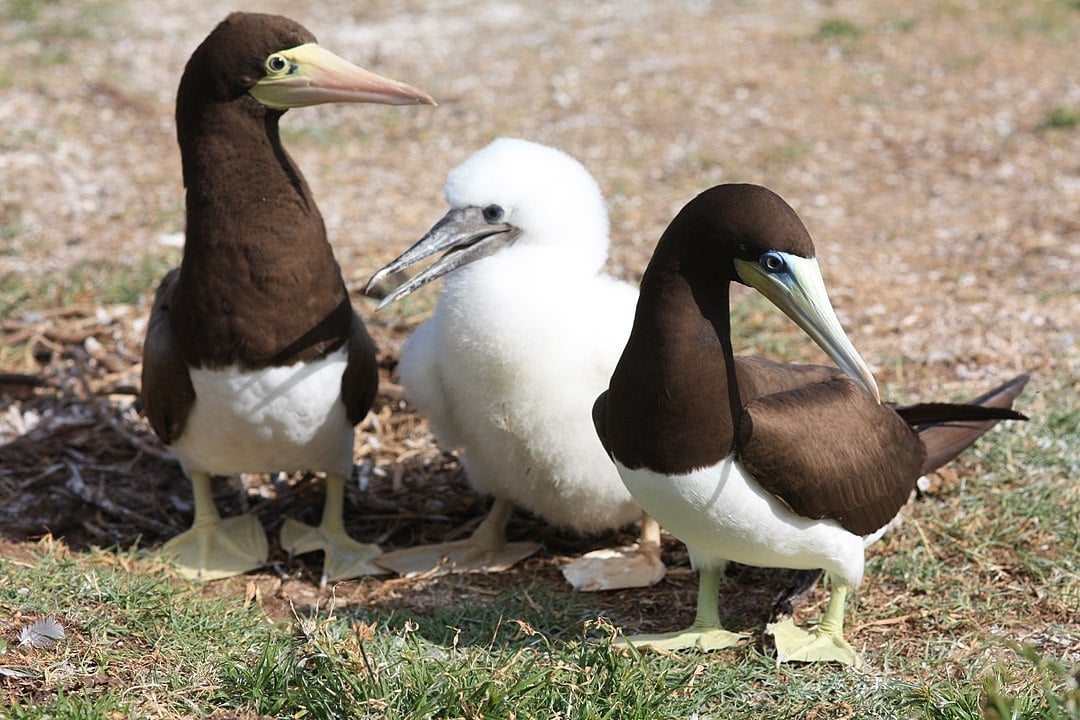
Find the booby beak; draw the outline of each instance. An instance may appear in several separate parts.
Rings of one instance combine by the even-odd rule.
[[[444,255],[425,269],[395,289],[380,302],[377,309],[381,309],[399,298],[409,294],[433,280],[468,264],[493,254],[512,243],[521,233],[513,224],[487,222],[480,207],[470,206],[449,211],[425,236],[400,256],[375,273],[365,288],[366,294],[385,277],[409,267],[422,260],[444,251]]]
[[[805,331],[841,369],[865,389],[880,403],[880,394],[874,377],[843,329],[829,300],[816,258],[805,258],[787,253],[773,251],[763,256],[760,262],[735,259],[735,266],[740,278],[747,284],[759,291]]]
[[[276,52],[267,57],[265,64],[266,75],[248,91],[254,98],[271,109],[282,110],[319,104],[351,102],[388,104],[392,105],[421,104],[437,105],[426,92],[408,85],[373,73],[355,65],[314,43],[307,43],[293,48]]]

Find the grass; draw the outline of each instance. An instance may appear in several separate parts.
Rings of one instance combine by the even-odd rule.
[[[131,264],[108,261],[82,261],[70,266],[62,273],[11,273],[0,275],[0,317],[32,323],[41,321],[33,315],[38,311],[79,306],[92,309],[102,305],[121,304],[136,304],[153,292],[169,269],[179,264],[179,257],[175,255],[144,256]],[[25,340],[0,344],[0,370],[23,371],[27,354],[27,346]]]
[[[109,261],[83,261],[75,263],[60,274],[34,274],[12,273],[0,277],[0,316],[11,317],[19,312],[48,307],[66,307],[81,303],[102,304],[137,303],[146,294],[154,289],[168,269],[178,264],[178,258],[173,256],[144,256],[133,264]]]
[[[68,4],[52,0],[0,0],[0,20],[22,23],[35,32],[54,39],[71,40],[88,38],[112,26],[123,9],[115,0],[92,0],[85,2]]]
[[[1004,12],[1003,17],[991,20],[988,29],[993,33],[1008,37],[1016,38],[1033,35],[1046,37],[1058,42],[1075,42],[1077,38],[1077,28],[1075,22],[1076,12],[1080,5],[1079,0],[1056,0],[1052,1],[1025,4],[1012,2],[999,3],[998,7]]]
[[[17,203],[4,202],[0,204],[0,243],[0,256],[16,254],[10,243],[21,235],[23,231],[21,223],[18,218],[19,212],[19,207]]]
[[[440,613],[424,622],[391,620],[387,635],[376,640],[368,624],[348,619],[313,621],[309,631],[292,644],[278,639],[251,664],[232,668],[223,689],[225,698],[244,697],[243,688],[262,687],[276,690],[261,694],[253,709],[258,713],[290,715],[303,709],[320,717],[444,717],[451,714],[467,717],[654,717],[663,712],[669,694],[695,697],[694,689],[684,690],[694,668],[674,661],[655,665],[612,652],[609,646],[577,639],[556,643],[521,619],[509,623],[504,613],[515,610],[515,591],[496,598],[498,610],[466,606],[451,619]],[[472,625],[473,632],[461,631],[460,624]]]
[[[37,20],[41,13],[43,3],[39,0],[5,0],[1,6],[3,18],[10,21],[21,21],[28,22]]]
[[[1048,115],[1045,126],[1051,129],[1074,129],[1080,125],[1080,107],[1070,107],[1060,106],[1052,109]]]
[[[633,718],[740,717],[853,717],[840,711],[845,708],[863,718],[981,718],[989,708],[1011,718],[1075,718],[1077,698],[1063,690],[1066,668],[1027,650],[1013,650],[988,675],[917,683],[901,680],[896,670],[856,673],[827,667],[776,668],[771,658],[753,649],[714,656],[626,655],[611,648],[612,626],[594,619],[580,597],[535,586],[505,590],[489,602],[439,609],[430,618],[394,612],[378,615],[356,608],[334,613],[300,612],[288,623],[268,624],[256,605],[246,606],[238,599],[209,599],[197,589],[127,555],[103,553],[73,558],[58,544],[45,544],[31,568],[0,564],[0,601],[8,614],[56,614],[69,629],[69,638],[50,651],[10,648],[0,667],[32,671],[36,678],[6,683],[10,701],[0,717],[15,719],[203,716],[230,710],[242,717],[387,718]]]
[[[29,677],[0,677],[7,700],[0,719],[206,716],[228,711],[236,717],[375,718],[748,718],[755,717],[1070,720],[1080,717],[1080,698],[1072,668],[1054,651],[1080,643],[1074,623],[1080,604],[1080,524],[1078,520],[1080,447],[1067,439],[1080,425],[1080,404],[1063,385],[1027,394],[1022,402],[1034,421],[1007,428],[965,455],[960,486],[918,502],[908,521],[869,553],[867,582],[849,613],[849,633],[868,661],[863,671],[808,666],[777,666],[759,643],[715,655],[626,655],[610,646],[619,618],[605,618],[605,595],[574,594],[540,577],[475,593],[468,578],[447,580],[446,591],[456,599],[427,612],[343,604],[332,610],[304,607],[277,621],[241,594],[214,592],[176,579],[163,566],[133,550],[74,553],[48,538],[24,561],[0,560],[0,673],[17,669]],[[18,647],[18,628],[48,614],[61,619],[69,635],[51,650]]]
[[[867,569],[871,577],[891,580],[911,592],[911,605],[924,611],[938,629],[951,633],[951,638],[965,643],[984,643],[984,625],[954,621],[974,617],[990,618],[1001,630],[1025,633],[1033,630],[1026,625],[1033,616],[1057,618],[1056,632],[1076,640],[1076,631],[1064,621],[1080,609],[1080,566],[1074,549],[1080,545],[1080,527],[1075,510],[1080,504],[1080,489],[1069,479],[1077,477],[1080,454],[1073,442],[1067,446],[1063,429],[1075,436],[1080,419],[1080,403],[1071,397],[1055,407],[1024,407],[1035,419],[994,434],[994,442],[980,442],[961,462],[974,470],[954,492],[933,502],[921,503],[912,521],[920,542],[902,552],[887,552],[903,539],[885,539],[886,551],[874,556]]]
[[[855,39],[862,35],[862,30],[852,22],[848,20],[840,18],[829,18],[821,22],[818,28],[818,37],[824,39],[846,38]]]
[[[609,597],[577,595],[544,579],[507,579],[494,595],[472,591],[475,579],[444,580],[456,600],[421,612],[406,594],[400,610],[349,604],[331,610],[303,607],[284,617],[240,593],[193,586],[131,549],[73,553],[57,542],[45,541],[24,559],[0,558],[0,719],[237,717],[372,718],[943,718],[1080,719],[1075,677],[1080,607],[1078,504],[1080,408],[1075,396],[1076,377],[1037,378],[1021,403],[1034,422],[1008,427],[964,457],[956,484],[918,502],[906,524],[869,553],[867,580],[849,613],[849,635],[868,661],[861,672],[828,667],[775,666],[772,655],[760,647],[760,627],[749,647],[711,655],[625,655],[610,647],[614,628],[631,620],[612,611]],[[59,276],[0,278],[0,317],[74,303],[130,302],[149,291],[174,260],[152,259],[140,264],[84,263]],[[67,5],[47,0],[2,0],[0,18],[18,22],[11,33],[76,40],[112,27],[109,2]],[[822,362],[823,356],[757,295],[736,300],[734,321],[752,350],[771,356]],[[832,19],[817,27],[819,39],[869,44],[874,33],[929,28],[931,20],[905,20],[885,26]],[[1056,0],[1036,7],[1025,31],[1074,36],[1077,0]],[[17,645],[19,628],[51,613],[63,621],[68,637],[51,650],[33,650]],[[286,122],[284,131],[299,142],[335,147],[344,136]],[[436,294],[429,290],[393,307],[405,318],[430,310]],[[760,152],[773,165],[799,160],[806,148],[782,144]],[[1078,124],[1071,109],[1063,108],[1048,115],[1047,127],[1069,129]],[[734,167],[746,158],[737,154],[698,165]],[[387,112],[376,117],[386,125],[406,122],[408,115]],[[60,47],[47,60],[59,64],[78,56]],[[18,224],[0,226],[0,241],[18,237]],[[955,10],[967,19],[982,11],[964,3]],[[637,167],[623,171],[646,191]],[[1002,22],[999,32],[1009,38],[1018,24]],[[816,618],[822,605],[811,603],[805,614]],[[721,590],[729,599],[739,589],[730,585]]]
[[[287,146],[292,146],[294,142],[305,142],[309,144],[331,147],[343,147],[347,142],[340,127],[332,125],[322,125],[293,123],[282,129],[283,141]]]
[[[867,580],[848,612],[849,636],[868,662],[864,670],[777,665],[761,644],[759,627],[750,646],[712,655],[625,655],[610,644],[623,622],[604,595],[575,594],[544,578],[509,579],[494,590],[476,591],[469,577],[443,581],[453,600],[425,612],[406,605],[396,609],[345,603],[334,608],[299,607],[283,618],[244,594],[191,585],[133,549],[72,553],[61,543],[45,539],[28,558],[0,562],[0,720],[220,717],[252,718],[912,718],[918,720],[1075,720],[1080,717],[1075,661],[1080,638],[1074,620],[1080,610],[1079,473],[1080,402],[1071,391],[1076,378],[1035,379],[1020,403],[1033,421],[1001,429],[961,458],[958,484],[917,502],[905,524],[868,552]],[[754,293],[733,296],[733,321],[749,348],[767,355],[796,359],[810,347],[787,320]],[[59,619],[69,633],[54,649],[38,650],[18,646],[18,630],[49,614]],[[131,286],[150,287],[160,272],[132,273]],[[805,616],[816,618],[822,606],[810,604]]]
[[[745,354],[758,355],[793,362],[828,362],[824,353],[811,342],[806,342],[806,336],[770,302],[758,293],[743,287],[732,286],[730,313],[734,351],[737,355]]]

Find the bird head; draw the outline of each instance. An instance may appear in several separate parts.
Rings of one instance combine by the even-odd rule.
[[[499,252],[545,252],[558,257],[560,264],[573,272],[597,273],[606,259],[608,247],[608,220],[603,198],[597,183],[580,163],[557,149],[519,139],[499,138],[450,171],[445,186],[445,196],[452,209],[415,245],[376,273],[368,283],[369,289],[393,272],[400,271],[441,252],[443,256],[388,295],[380,304],[380,308],[437,278]]]
[[[391,104],[435,104],[433,99],[424,91],[360,68],[321,47],[312,33],[299,24],[285,17],[258,13],[233,12],[206,37],[189,59],[178,91],[178,114],[181,105],[201,102],[231,102],[249,95],[267,108],[279,111],[321,103],[352,102]]]
[[[714,187],[693,198],[674,219],[658,245],[653,261],[689,278],[692,284],[716,285],[736,282],[755,288],[804,330],[839,367],[879,401],[880,395],[873,375],[846,334],[829,299],[810,235],[794,210],[777,194],[761,186],[745,184],[728,184]]]

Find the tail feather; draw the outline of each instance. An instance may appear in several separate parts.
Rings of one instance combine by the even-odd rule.
[[[934,471],[953,459],[1002,419],[1027,420],[1026,416],[1011,409],[1012,404],[1029,380],[1029,375],[1023,374],[965,404],[935,403],[925,403],[896,409],[897,413],[916,430],[926,449],[926,457],[921,470],[923,474]]]
[[[1028,420],[1027,416],[1010,408],[988,407],[980,405],[968,404],[936,403],[924,403],[896,408],[896,412],[911,426],[921,432],[924,428],[951,423],[970,421],[1011,420]]]

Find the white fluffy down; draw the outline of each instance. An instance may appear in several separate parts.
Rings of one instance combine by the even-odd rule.
[[[504,221],[521,229],[529,237],[521,237],[515,244],[515,248],[543,248],[559,255],[552,261],[560,261],[567,276],[597,275],[607,258],[609,225],[603,197],[595,180],[579,162],[560,150],[528,141],[512,138],[499,138],[471,156],[448,174],[445,189],[446,200],[453,208],[482,207],[495,203],[505,211]]]
[[[255,371],[195,369],[190,373],[197,397],[184,432],[171,448],[187,472],[204,472],[220,475],[260,472],[321,471],[348,476],[352,468],[354,432],[341,399],[341,380],[346,364],[346,349],[342,349],[322,360]]]
[[[446,449],[460,449],[469,482],[479,491],[512,501],[554,524],[587,533],[623,526],[641,514],[598,440],[590,418],[593,401],[606,387],[631,329],[637,291],[599,272],[608,252],[607,215],[598,186],[581,164],[557,150],[520,140],[499,139],[450,172],[445,192],[453,207],[499,205],[506,211],[505,220],[523,231],[515,243],[496,254],[445,276],[435,315],[416,330],[404,348],[399,368],[406,394],[431,423],[438,438]]]

